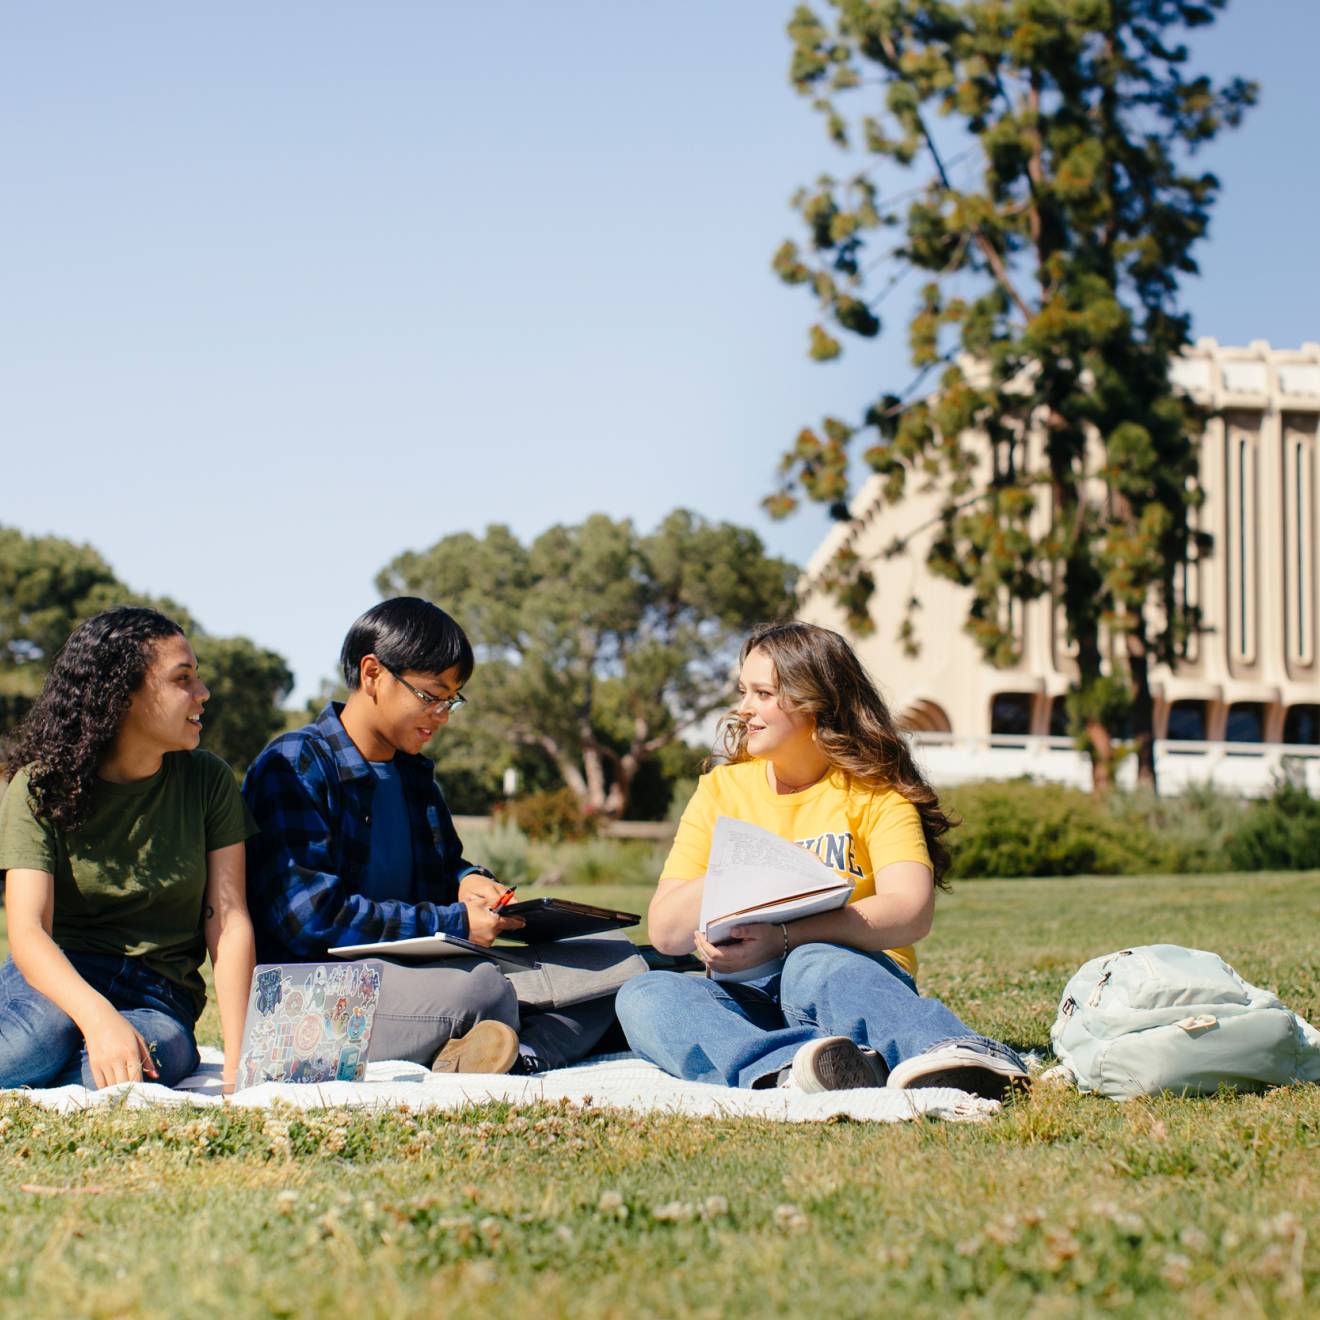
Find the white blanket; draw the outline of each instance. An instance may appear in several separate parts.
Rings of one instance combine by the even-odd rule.
[[[695,1116],[748,1117],[791,1122],[820,1121],[844,1117],[856,1120],[893,1122],[925,1117],[962,1121],[985,1119],[999,1111],[1000,1104],[945,1087],[894,1092],[879,1087],[808,1095],[791,1089],[744,1090],[678,1080],[634,1056],[609,1056],[535,1076],[480,1074],[437,1074],[407,1061],[370,1063],[364,1081],[315,1084],[268,1083],[242,1090],[227,1098],[221,1095],[221,1053],[203,1046],[201,1068],[175,1090],[153,1083],[119,1085],[95,1092],[78,1085],[15,1092],[40,1105],[66,1113],[102,1104],[123,1104],[133,1107],[188,1104],[206,1106],[227,1103],[244,1107],[269,1107],[277,1101],[307,1110],[338,1106],[357,1108],[457,1109],[491,1100],[526,1104],[567,1100],[576,1105]]]

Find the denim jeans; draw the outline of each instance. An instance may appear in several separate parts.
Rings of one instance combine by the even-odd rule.
[[[30,987],[11,958],[0,967],[0,1088],[81,1084],[92,1089],[95,1085],[81,1034],[73,1020],[45,996]],[[172,1087],[195,1071],[200,1063],[193,1032],[194,1014],[191,1000],[180,988],[143,966],[138,958],[66,952],[66,957],[85,981],[105,997],[140,1032],[150,1048],[160,1076],[153,1080]]]
[[[951,1040],[982,1040],[938,1000],[918,995],[914,980],[887,955],[816,942],[794,948],[776,974],[750,982],[723,982],[682,973],[654,971],[625,984],[618,993],[617,1012],[632,1049],[670,1074],[683,1079],[748,1088],[771,1077],[790,1064],[797,1049],[812,1038],[841,1035],[876,1051],[890,1068],[936,1044]]]

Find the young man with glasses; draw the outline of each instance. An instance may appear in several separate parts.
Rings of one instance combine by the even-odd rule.
[[[250,767],[241,791],[261,830],[248,844],[248,894],[260,963],[322,961],[330,948],[446,933],[489,946],[498,934],[523,924],[492,909],[505,890],[488,871],[464,859],[451,816],[422,749],[465,700],[460,691],[475,666],[470,642],[454,619],[427,601],[404,596],[383,602],[359,617],[348,633],[339,657],[349,699],[328,704],[314,723],[273,740]],[[519,1044],[520,1013],[514,988],[493,962],[477,957],[422,967],[389,964],[372,1029],[369,1058],[415,1060],[445,1071],[520,1072],[568,1063],[588,1053],[613,1019],[612,1000],[593,1000],[569,1010],[525,1014]]]

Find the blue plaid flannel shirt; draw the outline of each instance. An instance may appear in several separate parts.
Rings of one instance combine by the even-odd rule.
[[[360,893],[369,862],[371,805],[377,779],[338,718],[343,705],[330,702],[313,724],[278,737],[263,750],[246,774],[241,793],[261,830],[247,842],[247,891],[259,962],[286,962],[322,958],[329,947],[424,936],[437,933],[468,935],[467,909],[458,901],[458,885],[465,875],[480,868],[462,858],[460,839],[433,773],[432,762],[419,755],[395,753],[410,823],[415,889],[427,898],[417,903],[373,900]]]

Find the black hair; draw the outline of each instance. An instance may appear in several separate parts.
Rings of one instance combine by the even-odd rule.
[[[56,654],[40,694],[20,726],[4,771],[10,780],[20,768],[28,768],[29,797],[35,814],[64,830],[78,826],[89,812],[100,761],[121,727],[134,693],[141,687],[149,667],[154,642],[184,632],[177,623],[152,608],[122,605],[96,615],[79,625]]]
[[[360,663],[365,656],[373,653],[385,668],[398,672],[410,671],[437,675],[457,666],[460,686],[470,677],[475,663],[472,647],[462,628],[445,612],[430,602],[416,597],[398,597],[384,601],[362,614],[351,627],[341,648],[340,663],[344,679],[350,691],[360,687]]]

